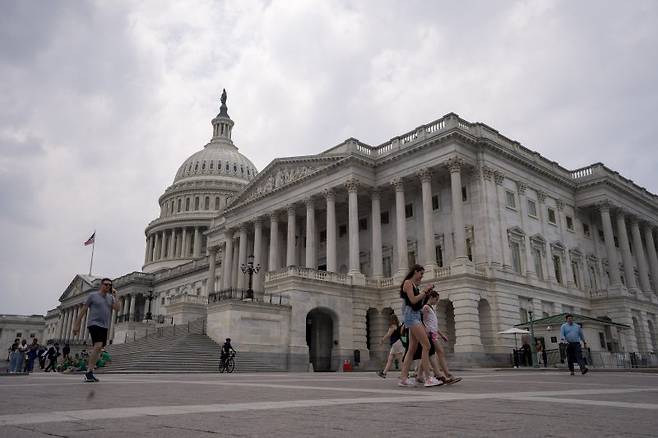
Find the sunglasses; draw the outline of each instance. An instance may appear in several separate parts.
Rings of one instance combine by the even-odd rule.
[[[113,283],[104,283],[101,285],[106,286],[110,286],[111,288],[112,284]]]

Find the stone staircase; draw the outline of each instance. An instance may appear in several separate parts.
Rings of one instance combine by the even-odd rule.
[[[221,346],[215,342],[205,334],[205,320],[201,319],[181,326],[171,326],[160,328],[157,333],[128,343],[111,345],[106,348],[112,358],[112,362],[107,366],[97,371],[101,373],[206,373],[217,372]],[[285,364],[277,364],[256,355],[247,354],[241,355],[236,344],[237,355],[235,359],[236,365],[234,372],[264,372],[285,371]]]

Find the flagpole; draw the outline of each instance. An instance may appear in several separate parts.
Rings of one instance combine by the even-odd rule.
[[[94,239],[92,243],[92,250],[90,264],[89,272],[89,276],[93,275],[92,274],[93,258],[94,254],[95,242],[95,230],[94,233]]]

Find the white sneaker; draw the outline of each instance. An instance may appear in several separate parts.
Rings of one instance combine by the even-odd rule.
[[[438,386],[442,384],[436,377],[431,377],[424,383],[424,387],[429,387]]]
[[[405,378],[407,379],[402,379],[398,382],[398,386],[405,387],[415,387],[416,385],[416,384],[414,380],[409,378]]]

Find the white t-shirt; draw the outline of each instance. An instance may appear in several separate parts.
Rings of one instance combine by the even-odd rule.
[[[438,320],[435,312],[431,305],[424,305],[422,310],[423,312],[423,320],[427,333],[438,333]]]

